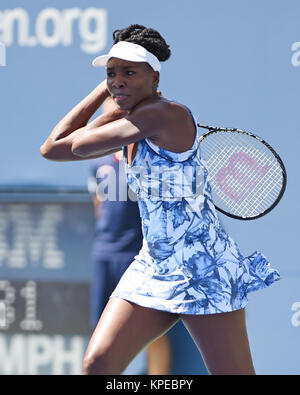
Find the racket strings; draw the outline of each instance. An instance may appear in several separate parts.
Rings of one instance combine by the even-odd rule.
[[[263,209],[263,206],[267,206],[274,197],[271,196],[270,189],[267,194],[265,189],[269,187],[268,183],[263,179],[255,185],[254,189],[251,194],[249,193],[244,198],[243,204],[240,204],[232,199],[230,200],[231,196],[229,196],[222,192],[222,196],[226,201],[230,208],[236,210],[238,214],[243,215],[250,215],[256,213],[255,209]],[[249,182],[247,186],[243,183],[242,189],[234,178],[226,178],[227,187],[229,184],[230,188],[237,190],[243,197],[245,191],[249,188]],[[277,186],[273,183],[272,190]]]
[[[276,158],[263,143],[248,135],[241,133],[227,131],[223,132],[213,133],[204,138],[201,142],[201,149],[207,162],[209,173],[209,177],[213,192],[215,205],[226,211],[230,210],[232,214],[244,217],[249,217],[254,216],[265,210],[275,201],[279,194],[283,184],[281,167]]]
[[[221,162],[222,161],[223,163],[228,160],[228,154],[230,154],[231,153],[227,151],[229,150],[225,148],[219,152],[217,157],[216,157],[213,162],[216,163],[211,167],[211,171],[213,172],[217,169]],[[265,162],[266,158],[265,153],[259,151],[253,147],[247,147],[247,153],[250,153],[257,160],[259,160],[262,165],[265,165]],[[235,147],[234,149],[234,141],[232,141],[232,144],[230,148],[232,154],[240,149],[239,148],[243,149],[245,153],[245,148],[244,146],[240,147]],[[269,171],[275,168],[275,171],[280,169],[277,167],[273,166],[277,164],[276,160],[275,163],[273,157],[270,158],[274,162],[272,166],[272,167]],[[249,175],[249,171],[247,174],[246,168],[242,168],[240,169],[243,175]],[[276,178],[273,173],[273,179],[276,182]],[[269,174],[269,178],[272,179],[272,175]],[[223,156],[220,158],[221,154]]]
[[[273,196],[270,196],[273,189],[276,188],[276,184],[274,182],[272,189],[268,191],[268,194],[265,193],[268,186],[265,180],[263,178],[255,187],[255,195],[254,193],[245,198],[243,204],[241,205],[232,198],[232,196],[228,196],[228,192],[227,194],[223,192],[221,197],[225,200],[227,204],[232,210],[236,210],[238,214],[243,215],[250,215],[255,212],[255,207],[256,209],[259,202],[261,210],[263,205],[268,205]],[[243,193],[248,186],[244,182],[241,189],[239,182],[242,180],[237,180],[233,178],[226,178],[227,188],[229,187],[234,190],[236,190],[243,195]]]

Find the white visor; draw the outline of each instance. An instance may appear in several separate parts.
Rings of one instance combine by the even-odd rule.
[[[113,57],[129,61],[136,62],[146,62],[152,67],[154,71],[160,71],[161,67],[160,63],[156,56],[140,45],[129,42],[123,41],[119,41],[117,44],[113,45],[108,54],[104,55],[98,57],[93,60],[92,65],[96,67],[101,66],[106,66],[109,59]]]

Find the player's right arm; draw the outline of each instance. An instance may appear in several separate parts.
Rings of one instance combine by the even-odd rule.
[[[87,158],[77,155],[72,150],[72,146],[75,140],[87,133],[88,133],[91,128],[99,127],[120,119],[126,114],[122,111],[110,104],[109,111],[105,111],[105,112],[89,123],[88,122],[89,120],[96,111],[110,96],[107,89],[106,80],[104,80],[86,97],[63,117],[54,128],[40,148],[40,152],[43,157],[49,160],[56,161],[75,161],[94,158],[111,154],[119,150],[120,148],[116,148],[110,149],[101,155],[96,154]]]

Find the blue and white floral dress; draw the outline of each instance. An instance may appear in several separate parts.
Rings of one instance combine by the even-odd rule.
[[[227,312],[243,308],[247,303],[247,293],[270,285],[279,278],[279,274],[261,253],[256,251],[248,257],[243,256],[234,242],[220,225],[212,199],[207,167],[201,153],[198,141],[200,135],[196,126],[196,133],[193,145],[189,150],[181,153],[172,152],[157,146],[147,138],[139,141],[135,157],[129,166],[126,147],[123,148],[127,181],[131,190],[137,195],[144,239],[142,248],[122,277],[111,297],[118,297],[149,308],[180,314],[207,314]]]

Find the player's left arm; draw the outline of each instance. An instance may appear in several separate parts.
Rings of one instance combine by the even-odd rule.
[[[163,104],[159,102],[151,102],[136,107],[133,111],[122,118],[99,127],[90,128],[83,134],[75,138],[72,144],[72,151],[76,156],[87,158],[96,155],[102,156],[103,153],[123,147],[148,137],[160,135],[167,128],[167,118],[165,109]]]

